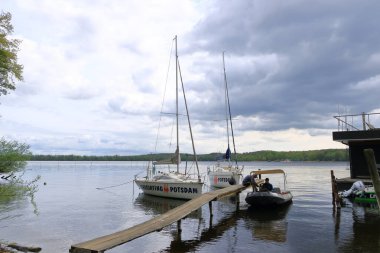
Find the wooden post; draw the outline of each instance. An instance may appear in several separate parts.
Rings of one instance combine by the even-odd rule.
[[[334,174],[332,169],[331,172],[331,178],[332,194],[332,203],[335,208],[335,198],[334,189],[335,191],[334,184]]]
[[[181,241],[181,231],[182,233],[181,224],[181,220],[180,218],[177,222],[177,235],[176,239],[177,241]]]
[[[380,194],[380,180],[379,175],[377,170],[376,161],[374,154],[374,151],[371,149],[366,149],[363,151],[366,159],[369,170],[371,176],[375,191],[376,195],[377,202],[379,207],[380,207],[380,200],[379,202]]]
[[[177,227],[178,233],[181,233],[182,229],[181,228],[181,220],[180,218],[177,222]]]
[[[332,192],[332,203],[334,207],[341,208],[340,199],[337,189],[336,178],[335,178],[333,170],[331,170],[331,176]]]
[[[335,236],[335,240],[338,241],[339,239],[340,222],[341,218],[341,209],[339,209],[333,208],[333,212],[335,224],[334,234]]]
[[[238,191],[236,194],[236,209],[238,212],[240,205],[240,194]]]
[[[213,215],[212,210],[212,201],[210,201],[209,204],[210,218],[211,219]]]

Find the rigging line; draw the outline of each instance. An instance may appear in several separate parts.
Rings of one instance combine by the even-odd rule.
[[[135,178],[139,175],[144,172],[146,172],[146,169],[150,167],[152,161],[148,161],[147,164],[147,168],[142,168],[138,173],[134,175],[134,179]],[[151,159],[153,160],[153,153],[149,154],[151,155]]]
[[[171,131],[170,137],[169,148],[173,147],[172,146],[173,136],[174,128],[175,122],[174,124],[175,119],[173,119],[173,121]]]
[[[197,156],[196,154],[194,141],[192,131],[190,120],[190,117],[187,105],[187,101],[186,98],[184,85],[183,81],[182,76],[180,65],[177,57],[178,68],[181,82],[183,95],[186,109],[186,111],[188,122],[189,129],[192,142],[192,145],[195,162],[198,176],[198,180],[200,183],[201,179],[199,175],[199,169]]]
[[[140,169],[142,170],[133,176],[136,177],[142,173],[146,171],[146,168],[142,169]],[[148,169],[150,165],[150,162],[148,162]],[[153,158],[153,154],[151,154],[152,156]]]
[[[227,88],[228,90],[227,83],[226,72],[225,68],[224,53],[223,51],[223,73],[225,88],[224,86],[225,100],[225,117],[227,128],[227,136],[228,148],[230,147],[229,132],[229,130],[228,108],[229,103],[228,98],[228,93]]]
[[[166,93],[167,86],[169,75],[170,65],[172,57],[173,47],[174,42],[172,42],[169,56],[169,60],[166,77],[164,92],[163,98],[162,100],[160,113],[159,124],[157,132],[155,146],[154,153],[158,152],[157,151],[158,140],[160,129],[162,117],[162,115],[164,104]]]
[[[217,119],[203,120],[203,122],[209,122],[207,121],[215,122],[222,121],[226,121],[225,117],[224,119]],[[238,118],[232,118],[232,121],[241,120]]]
[[[176,113],[165,112],[161,112],[162,115],[171,115],[174,116],[172,115],[176,116]],[[184,117],[188,115],[184,114],[180,114],[179,112],[178,116],[183,116]]]

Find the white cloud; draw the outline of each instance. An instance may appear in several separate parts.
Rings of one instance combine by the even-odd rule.
[[[1,98],[0,113],[0,129],[5,136],[30,142],[34,152],[48,153],[52,151],[70,153],[147,153],[153,151],[160,112],[173,36],[177,34],[181,67],[198,153],[224,151],[224,123],[214,121],[224,117],[223,78],[221,52],[226,50],[226,66],[234,124],[239,153],[263,149],[290,150],[337,147],[341,145],[332,141],[330,136],[336,123],[332,119],[338,104],[349,104],[352,111],[374,111],[378,109],[377,96],[380,85],[378,69],[380,38],[368,30],[377,27],[378,19],[368,19],[376,8],[366,4],[360,7],[367,13],[357,15],[354,1],[349,6],[343,1],[335,1],[330,4],[316,2],[311,10],[308,3],[296,1],[280,4],[274,2],[218,1],[203,2],[187,0],[140,1],[134,0],[93,1],[3,0],[2,9],[13,13],[14,37],[21,39],[19,59],[24,66],[24,82],[10,95]],[[173,112],[174,100],[173,72],[170,72],[166,90],[166,102],[163,106],[163,112]],[[163,136],[171,139],[173,119],[166,115],[162,123]],[[168,141],[163,141],[163,149],[168,150]],[[183,151],[191,152],[191,147],[187,145]],[[358,27],[358,19],[364,24]]]
[[[371,77],[365,80],[359,81],[358,83],[354,84],[352,88],[355,90],[367,91],[371,92],[374,88],[376,88],[380,87],[380,75],[376,75],[376,76]]]

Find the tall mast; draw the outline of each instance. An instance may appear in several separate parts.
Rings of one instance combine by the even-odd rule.
[[[177,34],[174,39],[175,41],[175,45],[176,71],[176,133],[177,145],[176,149],[177,161],[177,173],[179,173],[180,154],[179,149],[179,121],[178,116],[179,118],[178,112],[179,114],[178,103],[178,60],[177,41]]]
[[[227,81],[225,67],[224,70],[225,84],[226,90],[226,94],[228,105],[229,118],[230,122],[231,132],[233,144],[234,149],[235,159],[236,166],[238,165],[237,160],[236,145],[235,147],[234,135],[232,123],[232,119],[230,106],[229,97]],[[224,64],[224,52],[223,54],[223,66]]]
[[[226,116],[227,136],[228,146],[227,153],[229,149],[230,151],[229,135],[229,130],[228,113],[228,104],[227,83],[225,67],[224,52],[224,50],[222,54],[223,60],[223,68],[224,78],[225,90],[225,109]],[[230,155],[228,158],[228,161],[230,161]]]

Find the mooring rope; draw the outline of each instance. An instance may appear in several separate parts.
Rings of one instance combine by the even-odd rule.
[[[101,187],[95,188],[99,190],[110,188],[121,186],[129,183],[133,183],[134,181],[135,180],[130,180],[132,181],[128,181],[117,185],[114,185],[105,187]]]

